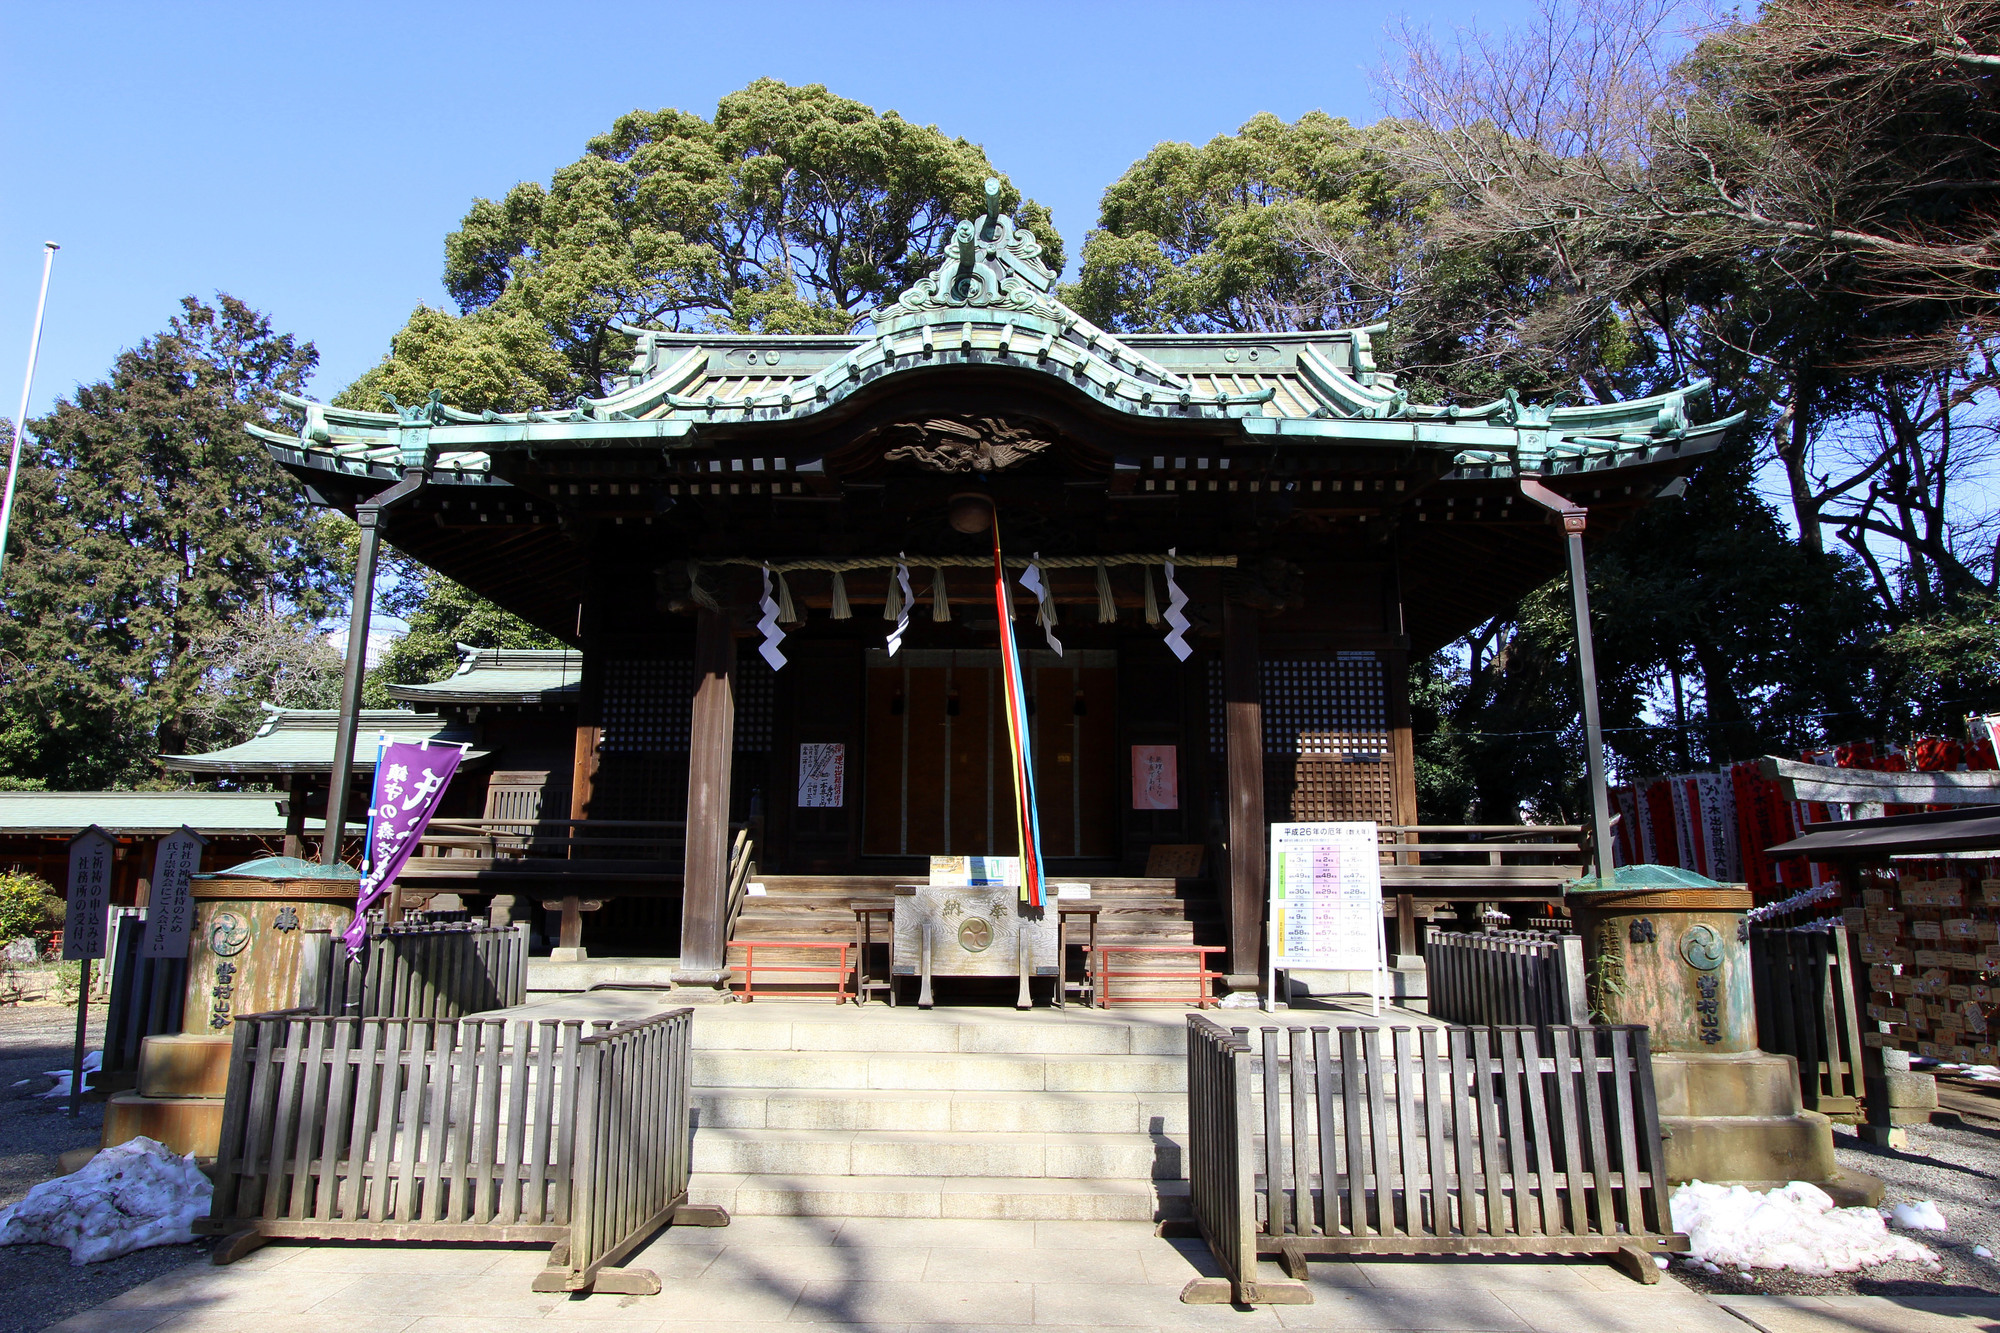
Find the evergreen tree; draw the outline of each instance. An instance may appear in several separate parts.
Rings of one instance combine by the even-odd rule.
[[[153,754],[210,748],[239,737],[241,712],[213,707],[215,694],[254,694],[268,685],[258,669],[218,669],[216,654],[242,619],[284,623],[298,637],[345,596],[348,564],[332,557],[340,545],[331,523],[243,428],[280,410],[279,391],[300,391],[318,358],[312,345],[274,331],[267,317],[224,294],[211,305],[189,296],[165,330],[119,355],[106,379],[79,388],[30,428],[0,595],[0,773],[65,789],[128,785],[154,779]]]

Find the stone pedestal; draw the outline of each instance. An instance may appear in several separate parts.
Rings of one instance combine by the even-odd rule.
[[[1834,1158],[1831,1120],[1802,1108],[1794,1059],[1759,1051],[1745,914],[1752,905],[1752,894],[1673,867],[1620,867],[1610,879],[1574,881],[1566,900],[1582,928],[1593,1010],[1606,1022],[1649,1026],[1668,1178],[1771,1188],[1797,1179],[1818,1184],[1847,1202],[1880,1196],[1880,1182],[1844,1175]]]
[[[228,1037],[180,1034],[148,1037],[143,1040],[135,1090],[113,1095],[106,1105],[102,1146],[109,1147],[141,1135],[157,1140],[175,1152],[207,1159],[217,1153],[233,1038]]]
[[[176,1152],[209,1159],[217,1153],[235,1016],[297,1007],[313,1002],[307,935],[344,932],[353,917],[359,875],[347,866],[325,867],[293,857],[273,857],[192,878],[193,916],[182,1034],[147,1037],[142,1043],[136,1089],[114,1095],[106,1105],[102,1144],[107,1147],[144,1134]]]

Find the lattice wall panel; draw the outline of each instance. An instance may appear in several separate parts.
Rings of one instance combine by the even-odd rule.
[[[1260,665],[1268,810],[1289,809],[1291,819],[1302,821],[1370,820],[1394,823],[1393,780],[1386,673],[1376,653],[1341,652],[1330,658],[1266,658]],[[1225,754],[1221,666],[1211,661],[1209,679],[1211,751],[1218,759]]]
[[[606,663],[601,751],[608,754],[685,754],[688,750],[695,677],[692,662],[685,660],[614,659]],[[771,749],[775,708],[775,675],[760,657],[737,662],[735,752],[764,753]]]

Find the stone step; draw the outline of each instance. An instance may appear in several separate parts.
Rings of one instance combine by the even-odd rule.
[[[692,1097],[698,1139],[708,1129],[751,1130],[813,1130],[979,1134],[1185,1134],[1188,1122],[1186,1095],[1178,1092],[1067,1092],[1057,1096],[985,1091],[856,1090],[829,1092],[808,1089],[696,1087]]]
[[[848,1090],[1083,1092],[1182,1092],[1186,1086],[1185,1056],[1101,1056],[1006,1054],[766,1051],[696,1050],[692,1057],[694,1085],[699,1088],[743,1087]]]
[[[693,1170],[704,1173],[780,1176],[963,1177],[1046,1179],[1183,1180],[1185,1146],[1170,1136],[1129,1133],[965,1133],[961,1132],[733,1129],[705,1126],[693,1139]]]
[[[690,1203],[724,1206],[734,1216],[884,1217],[1043,1220],[1149,1221],[1188,1215],[1188,1193],[1186,1181],[1036,1179],[1012,1177],[749,1175],[698,1173],[690,1181]]]
[[[818,1055],[839,1052],[904,1054],[1150,1056],[1186,1060],[1185,1018],[1170,1010],[1157,1019],[1112,1020],[1105,1012],[1074,1007],[1063,1012],[987,1010],[991,1017],[950,1017],[905,1006],[893,1009],[875,1002],[862,1011],[839,1006],[760,1002],[703,1012],[693,1027],[696,1052],[797,1052]]]

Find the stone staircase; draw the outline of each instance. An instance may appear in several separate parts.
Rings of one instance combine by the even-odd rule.
[[[725,1206],[735,1215],[1144,1221],[1187,1213],[1184,1016],[1179,1010],[1153,1009],[1113,1014],[1084,1010],[827,1008],[816,1013],[800,1002],[763,1001],[703,1009],[696,1024],[692,1201]]]
[[[857,937],[854,903],[890,907],[896,885],[913,882],[911,876],[805,876],[761,875],[765,895],[746,897],[730,942],[729,965],[740,988],[745,954],[741,940],[810,943],[854,942]],[[1207,880],[1124,877],[1051,876],[1057,883],[1089,883],[1091,902],[1099,907],[1097,937],[1102,944],[1223,944],[1223,921]],[[767,985],[765,963],[830,964],[829,950],[758,948],[758,991]],[[824,973],[816,980],[804,973],[789,975],[775,970],[768,980],[775,990],[819,990],[828,984]],[[878,918],[870,975],[884,975],[888,949],[880,942],[886,924]],[[1167,959],[1158,964],[1158,970],[1183,970],[1187,960]],[[1074,948],[1069,963],[1072,977],[1080,975],[1080,960]],[[1084,928],[1073,926],[1071,945],[1080,943]]]

